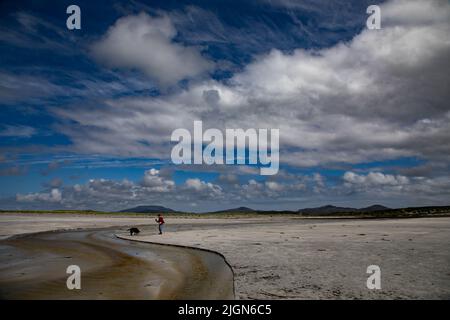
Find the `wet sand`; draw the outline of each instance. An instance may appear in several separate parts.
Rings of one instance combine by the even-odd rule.
[[[113,235],[118,229],[108,229],[104,230],[48,232],[10,238],[0,242],[0,299],[230,299],[234,298],[233,285],[233,275],[231,270],[219,255],[198,250],[148,244],[118,239]],[[66,270],[68,265],[78,265],[81,269],[81,290],[69,290],[66,286],[67,277]]]

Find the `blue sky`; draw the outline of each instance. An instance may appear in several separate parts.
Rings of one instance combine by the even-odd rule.
[[[366,7],[374,1],[326,1],[262,0],[251,1],[2,1],[0,7],[0,209],[82,209],[117,210],[140,204],[155,204],[188,211],[203,211],[242,206],[283,210],[330,204],[360,207],[377,203],[393,207],[448,204],[450,189],[449,162],[449,51],[449,5],[447,1],[377,1],[381,8],[382,30],[368,30]],[[193,120],[201,120],[208,128],[280,128],[280,172],[274,176],[261,176],[255,166],[235,165],[174,165],[171,161],[170,133],[177,128],[192,128]],[[81,9],[81,30],[67,30],[66,7],[76,3]]]

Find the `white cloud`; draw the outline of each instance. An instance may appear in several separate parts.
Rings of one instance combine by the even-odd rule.
[[[331,202],[335,199],[342,199],[342,195],[351,195],[353,203],[359,203],[363,206],[379,202],[386,204],[399,202],[411,205],[422,205],[431,203],[435,205],[446,204],[450,190],[450,177],[427,178],[418,176],[410,177],[379,172],[357,173],[349,171],[342,176],[342,180],[329,183],[318,172],[307,176],[281,172],[282,177],[274,176],[264,182],[250,179],[245,183],[229,183],[219,178],[211,183],[197,178],[189,178],[184,183],[176,184],[170,179],[162,176],[160,170],[151,169],[144,172],[142,182],[137,183],[126,180],[117,181],[106,179],[91,179],[87,183],[51,189],[47,192],[23,194],[16,195],[16,205],[28,204],[32,208],[45,204],[70,209],[84,209],[117,210],[144,204],[159,204],[186,211],[186,204],[197,203],[203,204],[196,210],[204,210],[206,203],[210,208],[227,207],[232,203],[245,205],[266,203],[279,208],[280,202],[292,209],[298,209],[300,201],[307,202],[314,201],[318,203]]]
[[[190,178],[185,181],[185,189],[188,190],[192,190],[196,192],[203,192],[207,194],[212,198],[217,197],[222,197],[222,188],[218,185],[208,182],[203,181],[197,178]]]
[[[147,188],[151,191],[158,192],[168,192],[174,189],[175,185],[174,181],[166,179],[162,178],[164,177],[159,176],[159,170],[152,168],[152,169],[145,171],[143,180],[142,185]]]
[[[202,57],[199,49],[195,47],[190,47],[174,41],[177,31],[168,16],[152,17],[144,13],[134,16],[127,16],[117,20],[102,39],[92,45],[92,53],[97,60],[111,67],[135,69],[140,70],[164,86],[171,85],[181,80],[198,76],[212,68],[214,64]]]
[[[377,199],[377,201],[399,203],[406,203],[409,205],[422,206],[430,204],[433,205],[448,205],[448,200],[450,193],[450,177],[446,176],[441,176],[432,178],[428,178],[417,176],[408,177],[401,175],[386,174],[381,172],[370,172],[366,174],[359,174],[352,172],[347,172],[342,176],[343,184],[334,188],[339,194],[351,194],[355,198]]]
[[[48,193],[31,193],[23,195],[21,194],[17,194],[15,199],[19,202],[49,202],[54,203],[61,202],[62,198],[62,194],[60,190],[56,188],[54,188]]]
[[[159,204],[168,203],[182,205],[188,202],[194,202],[198,200],[207,201],[217,201],[222,200],[224,195],[222,188],[218,185],[210,182],[206,182],[199,179],[187,179],[184,184],[176,185],[173,180],[162,176],[160,170],[153,168],[145,171],[142,180],[138,183],[130,181],[126,179],[120,181],[107,179],[90,179],[87,183],[61,187],[62,191],[56,187],[46,192],[37,193],[19,194],[16,195],[16,200],[18,204],[25,203],[39,205],[44,203],[57,204],[62,208],[75,209],[87,209],[116,210],[140,204]]]
[[[337,163],[358,163],[408,157],[448,161],[450,152],[450,93],[448,89],[450,45],[450,20],[445,19],[450,13],[450,5],[438,0],[425,3],[417,0],[407,1],[395,0],[382,5],[382,11],[390,20],[381,30],[364,30],[351,41],[321,50],[296,49],[288,54],[274,49],[268,54],[256,57],[242,72],[236,74],[226,83],[210,80],[193,83],[186,89],[156,98],[124,98],[107,102],[95,109],[81,107],[74,110],[59,110],[58,114],[64,118],[75,121],[76,125],[62,127],[63,132],[71,137],[78,150],[124,155],[151,156],[166,159],[170,157],[170,134],[174,128],[191,128],[194,119],[202,119],[205,128],[280,128],[280,162],[294,166],[313,166]],[[134,37],[149,32],[169,36],[174,32],[167,18],[152,18],[142,14],[118,21],[107,34],[106,39],[124,33]],[[409,8],[415,12],[421,8],[428,13],[426,23],[413,15],[407,20]],[[136,54],[147,50],[136,45]],[[113,52],[122,52],[119,48]]]
[[[272,191],[282,191],[284,188],[284,186],[274,181],[266,181],[265,184],[268,189]]]
[[[384,174],[380,172],[371,172],[366,175],[361,175],[351,172],[346,172],[343,177],[344,181],[348,183],[353,184],[369,186],[379,186],[386,185],[393,186],[404,185],[409,184],[409,180],[407,176],[396,175]]]

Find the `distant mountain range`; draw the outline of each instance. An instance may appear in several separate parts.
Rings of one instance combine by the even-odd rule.
[[[203,214],[224,214],[224,216],[232,216],[233,214],[242,215],[248,214],[249,216],[258,215],[264,216],[265,215],[273,216],[278,215],[284,215],[304,217],[349,217],[353,218],[366,217],[382,218],[425,217],[434,217],[443,216],[450,217],[450,206],[436,206],[408,207],[392,209],[381,205],[374,205],[362,208],[340,207],[329,205],[320,207],[300,209],[296,211],[292,210],[258,210],[247,207],[240,207],[218,211],[198,213],[199,217]],[[153,215],[159,213],[163,213],[169,215],[170,213],[191,216],[197,214],[192,212],[178,211],[162,206],[154,205],[143,205],[119,211],[116,211],[120,213],[141,214]],[[58,213],[87,214],[107,214],[111,212],[88,210],[8,210],[0,210],[0,213],[11,213],[15,212],[22,213],[47,213],[51,212]]]
[[[373,212],[386,210],[390,210],[390,208],[380,205],[374,205],[367,207],[361,208],[343,207],[339,207],[331,205],[321,206],[322,207],[307,208],[301,209],[297,211],[282,211],[287,212],[298,213],[304,215],[329,215],[337,213]],[[156,213],[173,213],[177,211],[163,206],[153,205],[143,205],[135,207],[119,211],[119,212],[130,213],[147,213],[151,214]],[[262,213],[267,212],[276,212],[269,210],[257,210],[247,207],[238,207],[236,208],[226,209],[207,213],[249,213],[258,212]]]
[[[244,213],[249,212],[247,213],[259,211],[246,207],[239,207],[237,208],[227,209],[211,212],[212,213],[225,213],[229,212],[240,213]]]
[[[386,210],[390,210],[390,208],[380,205],[374,205],[367,207],[361,208],[343,207],[339,207],[331,205],[324,206],[312,208],[307,208],[301,209],[297,211],[292,211],[286,210],[281,212],[287,212],[298,213],[308,215],[325,215],[338,213],[361,212],[373,212]],[[277,212],[270,210],[257,210],[247,207],[239,207],[237,208],[227,209],[211,212],[209,213],[236,213],[269,212]]]
[[[373,212],[386,210],[390,210],[390,208],[380,205],[374,205],[367,207],[361,208],[343,207],[339,207],[331,205],[324,206],[312,208],[306,208],[298,210],[297,212],[302,214],[311,215],[324,215],[337,213],[356,212]]]
[[[166,213],[175,212],[175,211],[169,208],[163,207],[165,206],[151,205],[141,205],[143,206],[139,206],[119,211],[119,212],[132,213]]]

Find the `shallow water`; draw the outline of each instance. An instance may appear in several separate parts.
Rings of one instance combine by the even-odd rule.
[[[213,253],[192,249],[158,245],[118,239],[114,236],[115,228],[89,231],[49,232],[29,235],[0,241],[0,298],[5,299],[233,299],[233,272],[221,256]],[[66,281],[69,276],[66,272],[68,265],[78,265],[81,269],[81,290],[67,290]]]

